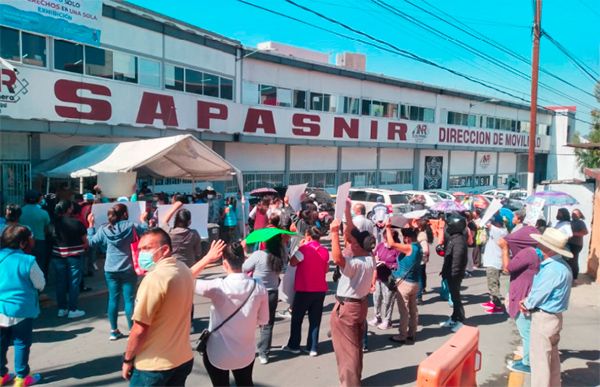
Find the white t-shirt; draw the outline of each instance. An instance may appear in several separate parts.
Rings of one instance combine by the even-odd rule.
[[[342,276],[339,278],[336,294],[340,297],[344,297],[360,299],[366,297],[370,292],[371,285],[375,268],[375,259],[371,256],[360,256],[358,257],[344,258],[346,262],[345,266],[341,271]]]
[[[492,267],[501,270],[502,268],[502,251],[498,244],[498,240],[503,238],[509,233],[505,228],[501,228],[491,225],[490,227],[488,240],[485,246],[485,250],[482,258],[482,262],[484,267]]]
[[[556,224],[555,228],[562,232],[563,233],[569,238],[573,236],[571,224],[571,222],[567,221],[561,221]]]

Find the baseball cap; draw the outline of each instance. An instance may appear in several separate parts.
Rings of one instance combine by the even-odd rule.
[[[91,193],[86,193],[84,194],[83,195],[83,200],[87,201],[92,200],[96,199],[95,198],[95,196]]]

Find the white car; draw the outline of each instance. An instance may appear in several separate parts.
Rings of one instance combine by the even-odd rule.
[[[371,188],[351,188],[349,194],[352,204],[361,203],[365,206],[366,211],[366,215],[369,219],[372,215],[372,209],[377,203],[377,197],[383,197],[383,204],[387,206],[388,210],[388,213],[392,213],[396,214],[410,211],[410,206],[408,203],[410,196],[402,192],[392,190]]]
[[[420,191],[408,190],[406,191],[402,191],[403,195],[404,194],[410,195],[411,198],[417,195],[423,195],[425,198],[425,207],[429,208],[435,204],[436,203],[442,200],[437,194],[431,191]]]
[[[452,193],[452,192],[441,190],[429,190],[426,192],[430,192],[435,194],[441,198],[443,200],[451,200],[455,201],[457,199],[456,198]]]
[[[527,196],[527,190],[504,190],[492,189],[494,190],[489,190],[482,193],[484,195],[490,195],[497,198],[506,198],[514,200],[524,200]]]

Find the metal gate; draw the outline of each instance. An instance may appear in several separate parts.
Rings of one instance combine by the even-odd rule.
[[[27,190],[31,188],[31,163],[28,161],[8,161],[6,162],[0,161],[0,202],[3,209],[5,204],[11,203],[22,204],[24,200],[24,195]]]

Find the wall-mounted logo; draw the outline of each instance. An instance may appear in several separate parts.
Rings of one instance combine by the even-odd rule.
[[[6,103],[16,103],[20,101],[22,95],[28,94],[28,82],[25,78],[17,76],[19,72],[4,68],[0,70],[0,107],[7,107]]]
[[[490,166],[491,162],[491,154],[483,154],[480,159],[479,164],[482,169],[486,169]]]
[[[426,124],[419,124],[413,129],[412,134],[412,136],[415,140],[416,142],[420,143],[424,141],[428,136],[429,132],[428,128]]]

